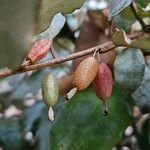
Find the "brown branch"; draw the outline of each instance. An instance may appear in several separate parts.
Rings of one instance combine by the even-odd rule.
[[[50,48],[50,52],[52,56],[55,60],[56,57],[57,59],[58,57],[55,52],[53,45],[53,41],[52,44]]]
[[[138,8],[136,8],[135,4],[132,2],[130,6],[131,9],[134,15],[141,25],[144,32],[148,32],[146,33],[150,32],[150,26],[145,24],[139,13]]]
[[[38,70],[46,67],[49,67],[56,64],[64,63],[64,62],[79,58],[79,57],[83,57],[84,56],[89,55],[95,52],[95,50],[100,51],[100,53],[105,53],[111,50],[112,50],[117,47],[112,41],[108,41],[110,42],[104,43],[104,44],[93,47],[79,52],[71,54],[65,57],[56,58],[52,60],[46,62],[42,62],[32,65],[24,66],[26,65],[21,66],[16,69],[13,70],[9,69],[8,69],[4,71],[0,72],[0,78],[1,78],[17,74],[30,71],[34,70]],[[133,34],[129,36],[131,39],[135,39],[135,38],[140,36],[143,34],[141,33],[136,33],[134,34]]]

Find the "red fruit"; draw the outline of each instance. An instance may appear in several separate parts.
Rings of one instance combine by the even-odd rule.
[[[112,92],[113,83],[111,70],[109,68],[106,64],[103,63],[99,65],[99,69],[97,74],[93,82],[93,84],[94,90],[98,98],[100,98],[100,100],[104,101],[108,99],[111,96]]]
[[[33,63],[41,59],[48,53],[49,49],[50,48],[52,44],[51,40],[46,38],[47,39],[43,39],[39,41],[38,41],[32,45],[32,46],[27,56],[26,60],[30,62],[31,63]]]

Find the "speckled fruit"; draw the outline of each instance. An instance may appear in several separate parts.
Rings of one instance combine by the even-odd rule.
[[[98,68],[99,64],[97,60],[93,57],[89,57],[85,59],[78,65],[78,66],[76,70],[74,75],[74,79],[73,83],[75,87],[79,90],[82,90],[86,88],[91,84],[95,77],[98,71]]]
[[[100,98],[100,100],[104,101],[108,99],[111,96],[112,92],[113,83],[111,70],[109,68],[106,64],[103,63],[99,65],[99,69],[97,74],[93,82],[93,84],[94,90],[98,98]]]
[[[50,73],[46,75],[43,80],[42,85],[42,92],[43,100],[49,107],[54,106],[57,102],[59,93],[58,95],[58,83],[54,76],[52,76],[54,75]]]
[[[145,63],[145,62],[142,51],[140,49],[128,48],[128,49],[121,51],[117,56],[114,65],[114,73],[116,82],[122,87],[130,92],[134,92],[141,84],[144,75]]]
[[[27,55],[26,60],[30,62],[31,63],[33,63],[41,59],[45,56],[46,56],[47,52],[48,53],[52,43],[51,40],[46,38],[47,39],[43,39],[38,41],[33,44]]]

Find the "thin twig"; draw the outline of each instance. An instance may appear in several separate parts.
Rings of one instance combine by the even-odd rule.
[[[50,48],[50,52],[52,56],[54,59],[59,57],[57,55],[57,53],[56,55],[53,45],[53,41],[52,44]]]
[[[35,70],[37,70],[47,67],[57,64],[64,63],[64,62],[79,58],[79,57],[83,57],[84,56],[89,55],[95,52],[95,50],[99,51],[101,54],[104,53],[105,53],[114,49],[117,47],[112,41],[110,41],[101,45],[96,46],[82,51],[68,55],[68,56],[57,58],[54,59],[46,62],[41,62],[36,64],[30,65],[26,65],[28,66],[24,65],[20,66],[16,69],[7,69],[1,72],[0,73],[0,78],[1,78],[17,74],[30,71]],[[144,33],[135,33],[129,36],[132,39],[134,39],[142,35]]]
[[[130,6],[133,13],[136,18],[140,23],[142,27],[143,31],[145,30],[146,26],[140,15],[138,9],[137,11],[137,7],[136,9],[135,6],[133,2],[132,2]]]

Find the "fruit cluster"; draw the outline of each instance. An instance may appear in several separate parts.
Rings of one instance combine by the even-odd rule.
[[[76,92],[78,90],[82,90],[86,89],[93,81],[93,84],[94,90],[98,98],[102,101],[103,101],[103,114],[106,115],[108,114],[107,108],[105,103],[107,99],[111,96],[113,84],[112,75],[111,71],[107,65],[103,63],[101,63],[99,64],[96,58],[92,57],[88,57],[79,64],[74,74],[74,78],[73,83],[74,87],[66,96],[67,100],[70,100]]]
[[[86,89],[93,81],[93,84],[94,90],[98,98],[103,101],[104,106],[103,113],[104,115],[108,114],[107,108],[105,102],[111,95],[112,91],[112,76],[111,72],[109,68],[106,64],[102,63],[99,64],[98,60],[96,58],[92,57],[87,57],[89,58],[84,59],[78,66],[74,74],[74,76],[73,83],[74,87],[66,96],[67,100],[70,100],[73,96],[78,90],[82,90]],[[49,107],[49,113],[48,113],[50,120],[54,120],[54,113],[52,109],[53,106],[57,103],[58,97],[58,83],[53,74],[49,73],[44,77],[42,84],[42,90],[43,100]]]

